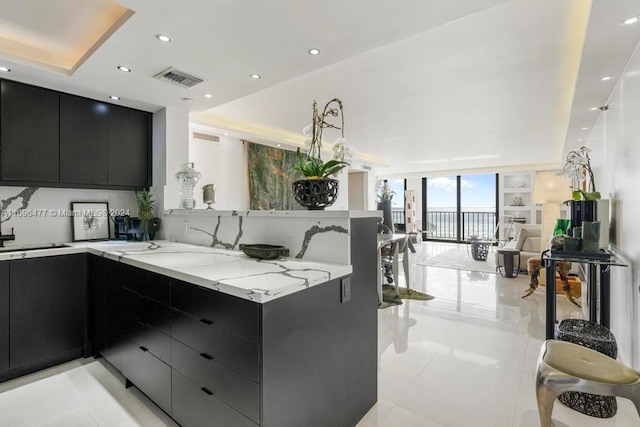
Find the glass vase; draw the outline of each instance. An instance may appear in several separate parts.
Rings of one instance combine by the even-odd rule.
[[[201,173],[195,170],[193,161],[182,165],[180,171],[176,174],[176,178],[180,186],[180,200],[179,207],[182,209],[193,209],[195,205],[195,201],[193,197],[193,192],[196,185],[201,176]]]

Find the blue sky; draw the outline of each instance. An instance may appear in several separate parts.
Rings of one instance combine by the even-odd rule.
[[[479,174],[475,175],[462,175],[461,181],[462,191],[462,208],[475,207],[490,208],[495,206],[495,174]],[[429,208],[432,209],[446,207],[455,207],[456,203],[456,176],[442,177],[432,177],[428,178],[427,185]],[[390,186],[396,193],[392,200],[393,207],[402,207],[403,202],[404,180],[400,179],[389,180]]]

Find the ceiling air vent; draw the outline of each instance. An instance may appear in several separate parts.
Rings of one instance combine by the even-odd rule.
[[[155,75],[154,78],[161,80],[183,87],[190,88],[204,81],[203,79],[194,76],[185,72],[172,68],[171,67]]]
[[[215,135],[207,134],[199,132],[194,131],[193,133],[192,131],[192,137],[195,139],[218,143],[220,141],[220,137]]]

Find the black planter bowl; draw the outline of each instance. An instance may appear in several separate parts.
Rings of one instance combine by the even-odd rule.
[[[275,259],[281,257],[289,257],[289,250],[283,246],[272,245],[266,244],[240,244],[239,249],[248,256],[253,258],[264,259]]]
[[[339,180],[334,179],[325,178],[323,179],[309,179],[294,181],[292,184],[292,190],[295,200],[301,205],[311,210],[322,210],[326,207],[331,206],[337,200]]]

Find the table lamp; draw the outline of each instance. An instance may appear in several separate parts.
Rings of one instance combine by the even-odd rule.
[[[537,171],[535,174],[532,197],[532,203],[538,204],[542,204],[541,233],[541,252],[546,249],[547,238],[553,234],[556,219],[560,217],[560,205],[564,202],[571,199],[572,193],[570,182],[566,176],[556,174],[556,171]]]

